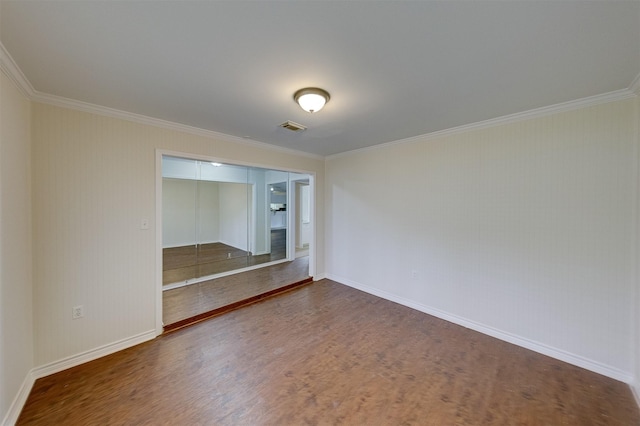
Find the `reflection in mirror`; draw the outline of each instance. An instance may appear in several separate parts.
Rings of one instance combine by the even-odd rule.
[[[162,164],[163,288],[167,289],[182,286],[258,265],[287,260],[288,255],[287,244],[288,219],[286,206],[289,172],[208,162],[168,156],[163,156]]]

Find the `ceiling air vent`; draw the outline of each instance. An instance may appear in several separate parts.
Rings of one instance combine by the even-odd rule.
[[[281,124],[280,123],[280,127],[296,132],[305,130],[307,128],[303,125],[291,121],[287,121]]]

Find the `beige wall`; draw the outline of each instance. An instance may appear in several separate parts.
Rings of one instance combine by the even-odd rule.
[[[188,179],[163,178],[162,189],[162,207],[163,247],[177,247],[181,246],[192,245],[197,242],[196,231],[196,201],[199,194],[197,186],[197,181]],[[217,241],[220,235],[216,235]]]
[[[37,237],[34,253],[35,360],[36,365],[42,365],[153,330],[156,326],[156,225],[156,149],[210,156],[220,159],[281,169],[302,170],[317,174],[318,190],[318,209],[323,209],[324,162],[317,159],[227,142],[132,122],[38,103],[33,104],[33,158],[34,232]],[[323,271],[323,223],[321,215],[317,220],[318,252],[316,271]],[[85,306],[85,318],[77,320],[71,320],[71,307],[80,304]],[[145,218],[150,220],[151,230],[140,230],[140,221]]]
[[[4,418],[28,373],[34,365],[33,348],[32,269],[31,196],[31,185],[30,102],[18,92],[15,85],[0,71],[0,284],[0,421]]]
[[[220,241],[220,210],[219,187],[222,183],[202,180],[163,178],[162,191],[162,206],[163,247],[176,247],[199,244],[203,244]]]
[[[635,131],[635,99],[628,99],[510,124],[376,148],[331,157],[326,160],[327,275],[331,278],[401,302],[442,317],[629,382],[634,373],[635,330],[636,242],[637,158],[638,140]]]
[[[635,362],[635,379],[633,385],[634,394],[640,407],[640,89],[636,89],[637,96],[635,100],[635,107],[636,123],[635,130],[636,134],[638,151],[637,150],[639,169],[636,177],[637,181],[637,189],[636,194],[638,202],[637,206],[636,251],[636,278],[635,282],[636,288],[636,295],[635,318],[634,322],[636,333]]]

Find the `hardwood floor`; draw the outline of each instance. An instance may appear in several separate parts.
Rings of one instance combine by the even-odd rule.
[[[271,252],[263,255],[254,255],[238,248],[221,243],[214,243],[168,248],[163,249],[163,285],[183,282],[190,279],[208,276],[246,267],[270,262],[286,258],[286,229],[271,230]]]
[[[627,385],[602,376],[498,340],[328,280],[323,280],[77,367],[37,380],[19,419],[19,425],[191,425],[200,424],[223,425],[401,425],[640,425],[640,414]]]
[[[249,300],[255,297],[309,278],[309,257],[301,257],[293,261],[202,282],[170,290],[163,291],[163,322],[165,326],[165,330],[173,328],[172,325],[180,322],[185,319],[197,316],[245,300]]]

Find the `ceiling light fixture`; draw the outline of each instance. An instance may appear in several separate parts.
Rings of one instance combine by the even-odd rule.
[[[330,96],[328,92],[319,88],[304,88],[295,92],[294,99],[300,106],[304,110],[308,112],[313,113],[320,111],[329,100]]]

